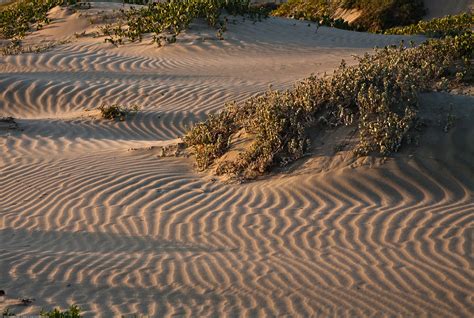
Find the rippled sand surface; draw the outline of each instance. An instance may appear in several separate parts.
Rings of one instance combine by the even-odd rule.
[[[217,40],[213,31],[198,23],[175,44],[159,49],[145,43],[114,48],[100,38],[83,37],[43,53],[0,57],[0,115],[16,117],[17,129],[0,125],[0,286],[7,294],[3,307],[19,298],[35,298],[31,307],[11,306],[16,313],[37,313],[41,307],[79,305],[87,316],[113,316],[137,313],[157,317],[186,316],[414,316],[467,317],[473,314],[473,292],[472,244],[474,229],[474,108],[473,96],[436,93],[422,96],[423,106],[433,124],[422,136],[419,148],[410,148],[383,163],[367,158],[353,160],[347,152],[316,152],[287,171],[246,184],[222,183],[194,170],[191,158],[159,158],[151,147],[175,142],[193,123],[222,108],[226,100],[241,100],[272,87],[282,89],[311,74],[331,72],[342,60],[378,47],[418,38],[376,35],[309,26],[304,22],[272,18],[255,24],[241,19],[230,25],[224,41]],[[27,37],[29,41],[64,39],[89,27],[82,17],[54,9],[52,25]],[[103,103],[138,104],[142,110],[126,122],[111,122],[97,118],[95,109]],[[445,118],[436,115],[439,109],[453,105],[456,123],[446,134],[441,127]],[[314,145],[324,142],[323,136],[314,136]]]

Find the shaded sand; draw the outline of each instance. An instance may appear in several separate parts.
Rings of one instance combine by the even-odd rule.
[[[113,316],[136,313],[157,317],[186,316],[412,316],[466,317],[473,313],[472,291],[474,287],[472,263],[474,163],[473,97],[440,93],[423,96],[426,120],[432,123],[420,140],[421,148],[409,148],[383,163],[371,158],[354,159],[346,152],[333,149],[351,138],[350,130],[314,135],[314,154],[283,172],[249,184],[224,184],[193,170],[191,158],[159,158],[155,147],[175,142],[191,124],[222,108],[226,100],[241,100],[266,89],[270,83],[281,89],[311,73],[322,74],[335,68],[343,57],[351,62],[351,55],[410,38],[349,32],[321,27],[316,34],[314,24],[272,18],[261,23],[241,22],[230,25],[224,41],[217,41],[213,31],[198,23],[175,44],[158,50],[144,43],[116,48],[88,36],[43,53],[0,57],[0,117],[14,116],[18,128],[0,129],[0,288],[8,294],[1,310],[8,304],[15,313],[37,313],[41,307],[80,305],[87,316]],[[102,103],[139,104],[141,112],[124,123],[99,120],[94,109]],[[59,25],[74,20],[67,16],[39,32],[58,32],[55,36],[67,38],[76,27]],[[446,133],[442,131],[447,120],[440,109],[453,104],[454,126]],[[16,306],[17,298],[35,298],[32,306]]]

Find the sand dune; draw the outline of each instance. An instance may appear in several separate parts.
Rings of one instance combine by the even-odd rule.
[[[378,46],[419,38],[367,34],[315,27],[303,22],[272,19],[257,23],[239,21],[230,26],[224,41],[216,41],[212,32],[198,23],[175,44],[158,50],[147,44],[126,45],[117,49],[94,38],[82,38],[40,54],[0,57],[0,115],[16,117],[19,129],[0,129],[0,289],[5,290],[10,305],[17,298],[36,298],[31,307],[13,306],[14,312],[26,314],[56,305],[78,304],[87,316],[114,316],[136,313],[158,317],[185,316],[417,316],[466,317],[473,313],[472,292],[474,285],[472,265],[474,163],[473,97],[438,93],[422,96],[427,118],[435,124],[424,133],[418,148],[409,148],[383,164],[370,158],[354,159],[346,152],[318,154],[319,140],[315,140],[315,153],[285,172],[249,184],[225,184],[194,170],[190,158],[160,158],[157,148],[147,148],[175,142],[191,124],[222,108],[226,100],[242,100],[272,86],[282,89],[309,75],[328,72],[344,60]],[[138,104],[142,111],[125,122],[109,122],[94,117],[94,109],[102,103]],[[439,109],[453,104],[457,123],[444,134]],[[72,29],[62,28],[67,39]],[[65,16],[58,24],[73,19]]]

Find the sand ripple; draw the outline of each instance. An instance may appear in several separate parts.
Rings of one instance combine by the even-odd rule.
[[[320,28],[319,39],[304,22],[272,20],[261,24],[242,23],[229,32],[227,42],[205,41],[187,34],[177,45],[155,52],[143,45],[114,49],[86,40],[57,48],[49,52],[2,58],[0,62],[0,112],[16,117],[21,130],[0,131],[0,286],[11,297],[35,297],[35,306],[17,309],[25,314],[46,306],[76,303],[88,314],[108,317],[136,313],[159,317],[186,316],[414,316],[467,317],[473,313],[472,294],[474,283],[472,265],[474,162],[472,112],[459,111],[459,121],[447,135],[426,135],[421,153],[399,155],[381,166],[333,164],[328,170],[305,164],[291,172],[248,184],[223,184],[193,171],[190,158],[158,158],[154,150],[128,150],[172,141],[181,136],[188,126],[222,107],[224,100],[243,99],[266,88],[270,83],[286,88],[294,79],[331,69],[341,60],[370,46],[386,44],[396,38]],[[111,102],[141,105],[142,111],[125,122],[110,122],[89,117],[86,110]],[[428,105],[472,104],[472,97],[455,97],[439,94],[424,97]]]

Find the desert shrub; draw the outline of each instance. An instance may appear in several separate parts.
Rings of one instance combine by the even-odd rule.
[[[418,34],[440,38],[442,37],[460,35],[469,32],[474,28],[474,15],[471,13],[463,13],[463,14],[452,16],[448,16],[441,18],[437,18],[427,21],[421,21],[416,24],[408,25],[410,26],[391,28],[383,32],[386,34],[397,34],[401,35],[408,34]]]
[[[77,306],[75,305],[71,305],[68,310],[62,311],[60,309],[56,308],[50,311],[46,311],[42,310],[40,313],[40,317],[57,318],[79,318],[81,317],[80,313],[81,309]]]
[[[217,174],[241,174],[245,177],[249,177],[266,172],[274,165],[282,165],[300,158],[304,155],[307,145],[305,137],[305,130],[311,119],[310,108],[305,109],[305,99],[297,90],[293,91],[288,90],[283,92],[270,90],[262,96],[249,99],[239,110],[232,113],[236,115],[234,118],[233,127],[244,131],[252,136],[254,140],[248,151],[241,153],[235,161],[224,161],[217,168]]]
[[[137,105],[131,106],[133,107],[128,107],[121,105],[118,104],[108,105],[103,104],[98,108],[101,114],[102,118],[106,119],[115,120],[119,120],[124,121],[127,117],[128,116],[137,112],[139,108]]]
[[[392,46],[377,50],[372,54],[367,54],[360,58],[358,66],[348,67],[344,62],[329,78],[317,78],[313,76],[295,85],[293,89],[281,92],[271,90],[261,96],[251,98],[239,105],[233,103],[225,108],[222,112],[195,126],[185,135],[184,141],[195,155],[198,168],[203,169],[208,168],[230,149],[232,137],[238,132],[243,131],[253,138],[251,145],[241,152],[236,159],[219,160],[216,166],[216,173],[234,175],[241,177],[250,178],[263,174],[276,166],[283,166],[303,156],[310,142],[308,128],[315,126],[334,126],[356,124],[359,129],[359,142],[354,151],[357,155],[376,154],[386,155],[399,149],[410,130],[416,124],[419,92],[442,88],[446,77],[452,76],[473,68],[469,64],[472,55],[473,37],[471,32],[460,36],[437,40],[431,40],[417,47]]]
[[[231,103],[218,115],[209,115],[206,121],[196,124],[191,131],[190,130],[184,139],[186,144],[194,147],[197,167],[202,170],[208,168],[213,162],[217,158],[223,155],[227,150],[230,144],[230,138],[237,128],[236,122],[238,118],[237,112],[242,110],[235,107],[235,104]]]
[[[134,8],[120,11],[122,15],[117,23],[104,25],[101,30],[103,35],[107,36],[105,41],[116,45],[124,43],[124,39],[132,42],[141,41],[144,34],[153,33],[153,41],[160,46],[164,43],[173,43],[181,32],[189,27],[190,23],[196,19],[204,19],[211,27],[217,27],[221,35],[226,29],[226,19],[221,19],[221,14],[225,9],[229,14],[238,15],[247,15],[255,19],[260,19],[268,15],[268,10],[264,7],[256,7],[251,5],[249,0],[188,0],[176,1],[170,0],[165,2],[151,3],[144,7],[138,9]]]
[[[426,13],[423,0],[342,0],[340,6],[346,9],[359,9],[362,13],[360,17],[353,22],[359,29],[371,31],[378,31],[397,26],[409,25],[420,21]]]
[[[357,28],[352,26],[342,19],[335,19],[331,17],[335,10],[330,4],[328,0],[289,0],[289,1],[279,6],[277,9],[273,10],[271,14],[275,16],[286,17],[296,19],[300,19],[316,22],[320,25],[342,29],[351,30],[356,30]]]
[[[273,15],[314,21],[318,21],[322,25],[344,29],[364,31],[378,31],[397,26],[406,25],[418,22],[424,16],[425,12],[423,0],[324,0],[290,0],[272,12]],[[357,9],[361,11],[362,15],[350,24],[340,19],[335,20],[331,18],[338,8],[347,9]]]
[[[29,30],[33,27],[40,30],[44,24],[49,24],[50,20],[47,16],[48,11],[52,8],[62,3],[62,0],[21,0],[0,10],[0,38],[23,38]]]
[[[276,16],[281,16],[295,18],[297,19],[302,18],[312,18],[310,17],[329,15],[332,13],[329,4],[327,0],[311,0],[313,1],[305,0],[289,0],[289,1],[280,5],[277,9],[271,13]]]

